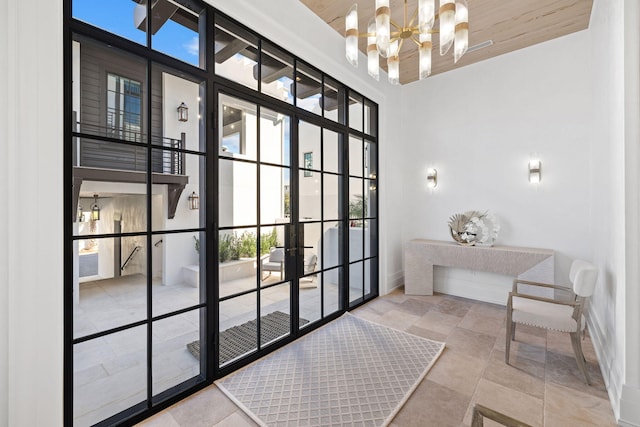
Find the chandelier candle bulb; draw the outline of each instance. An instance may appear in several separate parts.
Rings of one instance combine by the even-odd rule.
[[[419,0],[418,7],[419,29],[420,33],[424,33],[428,31],[432,30],[434,24],[435,18],[435,0]]]
[[[396,54],[387,58],[388,74],[388,80],[390,84],[395,85],[399,85],[399,58]]]
[[[349,11],[346,17],[345,24],[346,55],[348,62],[354,66],[358,67],[358,25],[357,4],[354,4]]]
[[[379,54],[384,57],[387,57],[390,45],[391,32],[389,0],[376,0],[376,10],[375,14],[376,30],[376,41]]]
[[[455,13],[455,22],[454,45],[454,63],[457,63],[460,58],[467,52],[468,46],[469,23],[468,22],[468,9],[466,0],[456,0]]]
[[[367,46],[368,70],[368,74],[372,77],[377,81],[379,81],[379,62],[378,55],[375,32],[376,24],[373,18],[369,23],[368,27]]]
[[[446,54],[449,50],[454,41],[455,31],[455,12],[456,6],[453,0],[440,0],[439,16],[440,26],[440,55],[442,56]]]
[[[419,60],[419,78],[422,79],[427,78],[431,74],[432,62],[431,54],[432,46],[432,37],[430,33],[425,33],[420,35]]]

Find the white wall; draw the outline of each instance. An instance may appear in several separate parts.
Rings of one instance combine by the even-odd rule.
[[[0,426],[62,425],[63,319],[62,243],[63,239],[63,187],[62,42],[62,1],[41,0],[28,2],[10,1],[0,3],[0,52],[2,57],[0,91],[3,100],[0,107],[0,153],[0,169],[3,174],[0,187],[4,207],[0,211],[0,290]],[[42,207],[46,207],[44,218]]]
[[[599,173],[590,180],[597,197],[592,197],[593,222],[590,232],[594,237],[594,260],[601,273],[590,313],[590,328],[614,410],[622,425],[640,425],[640,383],[639,362],[640,358],[638,328],[640,321],[637,308],[640,301],[638,290],[638,168],[640,161],[638,156],[639,98],[638,83],[640,71],[638,64],[639,54],[638,29],[640,21],[638,5],[634,0],[595,1],[590,24],[594,62],[593,102],[594,108],[593,132],[594,138],[592,158],[598,165]]]
[[[592,116],[589,35],[586,31],[574,34],[430,78],[426,81],[403,86],[403,127],[406,131],[404,138],[403,174],[405,187],[404,206],[405,216],[403,236],[405,242],[414,238],[450,239],[447,223],[451,215],[469,210],[488,210],[494,213],[502,227],[497,244],[555,249],[556,253],[556,277],[567,283],[569,266],[572,258],[593,258],[587,231],[592,221],[589,210],[590,190],[589,177],[593,169],[590,163],[591,131],[589,124]],[[535,154],[542,162],[542,181],[537,187],[528,182],[528,160]],[[432,191],[426,188],[426,169],[433,166],[438,172],[438,186]]]

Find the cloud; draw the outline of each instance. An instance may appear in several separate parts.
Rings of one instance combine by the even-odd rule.
[[[187,51],[190,54],[194,56],[199,56],[199,37],[197,36],[193,37],[191,41],[183,45],[183,46]]]

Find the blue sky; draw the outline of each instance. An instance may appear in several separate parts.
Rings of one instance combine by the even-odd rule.
[[[73,0],[73,17],[95,26],[106,30],[143,45],[146,45],[146,33],[136,28],[134,24],[134,11],[137,5],[133,0]],[[191,64],[199,66],[199,45],[197,33],[170,20],[152,37],[152,45],[154,49]]]

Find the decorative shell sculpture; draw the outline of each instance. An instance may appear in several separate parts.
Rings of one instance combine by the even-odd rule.
[[[451,216],[448,223],[452,237],[458,244],[468,246],[479,245],[492,246],[500,229],[499,225],[495,219],[495,217],[487,212],[482,212],[473,210]]]

